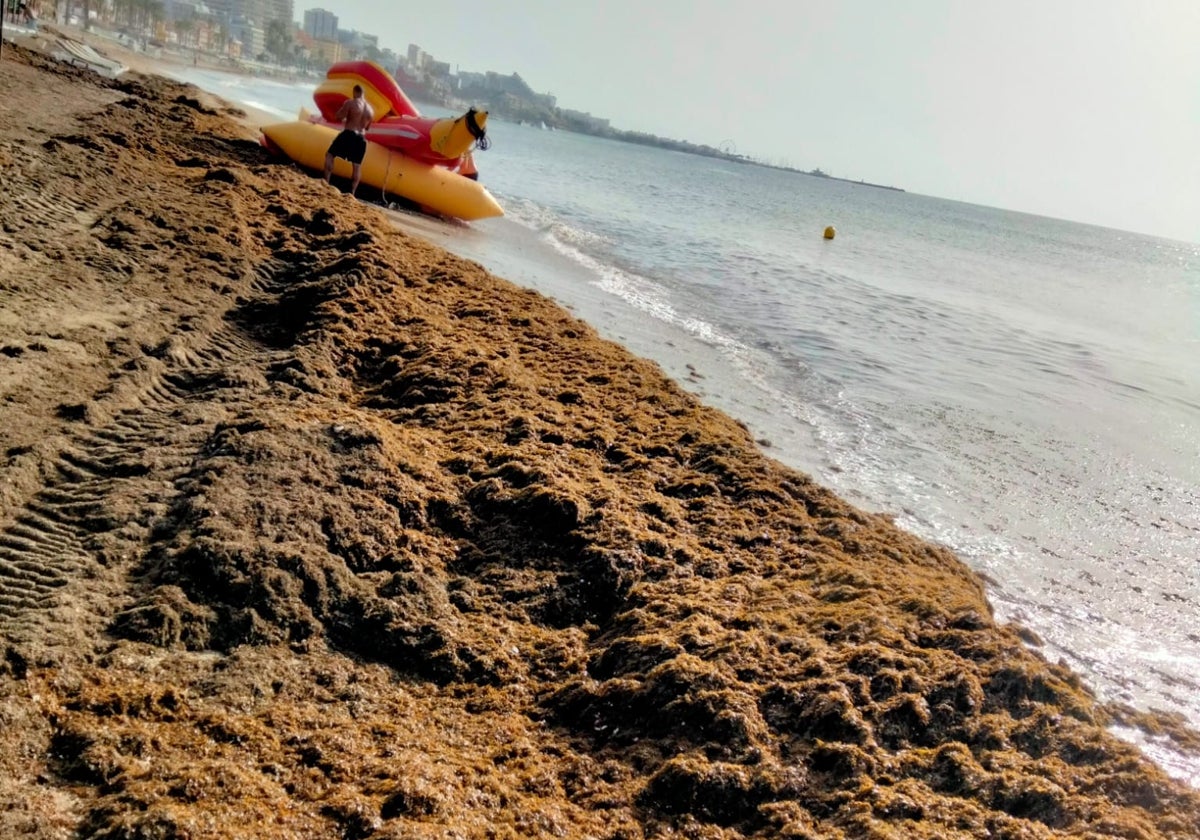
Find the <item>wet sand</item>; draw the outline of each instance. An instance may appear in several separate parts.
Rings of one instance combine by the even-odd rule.
[[[1200,837],[1200,794],[1167,777],[1107,728],[1137,724],[1197,751],[1200,737],[1171,720],[1098,704],[1072,673],[1039,657],[1032,634],[994,623],[979,580],[952,555],[856,508],[767,457],[741,427],[548,300],[393,228],[382,214],[263,154],[237,113],[194,89],[139,75],[111,83],[8,46],[0,70],[0,713],[0,836],[50,838],[458,838]]]

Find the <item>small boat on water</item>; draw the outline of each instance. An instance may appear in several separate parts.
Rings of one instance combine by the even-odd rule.
[[[313,95],[318,114],[302,110],[297,120],[263,127],[263,145],[311,169],[322,170],[326,153],[342,125],[335,118],[342,105],[353,96],[354,85],[360,86],[376,117],[365,133],[367,148],[361,169],[361,181],[389,195],[402,197],[433,213],[470,221],[504,215],[501,206],[474,177],[473,149],[486,147],[487,112],[470,109],[458,118],[424,118],[387,71],[370,61],[354,61],[334,63]],[[340,177],[351,177],[351,164],[336,158],[333,172]]]

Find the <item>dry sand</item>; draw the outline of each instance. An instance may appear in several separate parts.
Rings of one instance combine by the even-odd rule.
[[[761,453],[743,429],[547,300],[391,228],[379,213],[264,155],[235,116],[193,89],[137,75],[113,84],[9,46],[0,74],[0,838],[283,838],[1200,837],[1200,794],[1173,782],[1105,728],[1116,720],[1142,723],[1195,750],[1198,737],[1175,723],[1099,705],[1072,674],[1029,650],[1030,634],[994,624],[979,581],[953,556],[849,505]]]

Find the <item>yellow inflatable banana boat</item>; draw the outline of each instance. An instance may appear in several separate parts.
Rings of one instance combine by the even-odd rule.
[[[324,170],[325,156],[341,125],[337,120],[340,107],[353,96],[356,85],[372,109],[375,118],[365,131],[366,151],[361,168],[361,182],[381,190],[387,196],[402,197],[431,212],[470,221],[504,215],[499,203],[477,182],[472,150],[487,148],[487,112],[471,108],[459,118],[423,118],[392,77],[381,66],[364,60],[334,63],[313,95],[320,115],[302,110],[297,121],[263,127],[264,145],[311,169]],[[353,176],[350,162],[336,157],[333,170],[340,178]]]
[[[469,221],[502,216],[504,211],[491,194],[479,183],[442,167],[425,164],[374,142],[367,142],[367,149],[361,168],[361,182],[382,190],[386,194],[402,197],[437,213]],[[338,133],[336,129],[308,121],[303,116],[300,120],[267,126],[261,130],[269,143],[294,161],[310,169],[323,170],[326,153]],[[351,178],[352,164],[339,158],[334,161],[334,173],[340,177]]]

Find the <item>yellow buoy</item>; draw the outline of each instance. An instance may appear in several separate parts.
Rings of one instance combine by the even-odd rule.
[[[829,240],[833,240],[836,234],[836,229],[832,226],[827,226],[824,231],[824,239]]]

